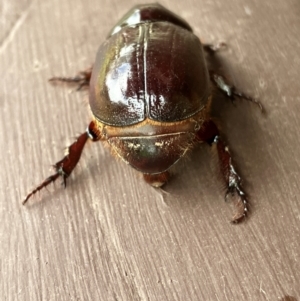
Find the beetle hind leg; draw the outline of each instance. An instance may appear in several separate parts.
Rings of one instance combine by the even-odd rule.
[[[92,67],[78,73],[76,76],[72,77],[54,77],[49,79],[50,82],[55,85],[61,83],[63,83],[71,85],[77,85],[77,91],[84,89],[89,87],[92,70]]]
[[[26,196],[22,203],[24,205],[29,199],[32,196],[50,184],[54,182],[60,177],[61,177],[63,181],[62,183],[66,188],[66,180],[70,175],[73,170],[77,164],[79,160],[84,146],[88,138],[87,133],[82,133],[78,138],[68,149],[68,154],[61,160],[54,165],[54,168],[56,172],[45,180],[33,190]]]
[[[248,212],[248,203],[246,195],[241,186],[241,179],[234,167],[228,146],[224,143],[220,136],[218,128],[212,120],[206,120],[196,135],[198,140],[206,142],[210,145],[216,149],[218,156],[219,166],[221,174],[227,188],[225,198],[226,201],[229,196],[237,197],[237,201],[236,205],[237,209],[232,219],[232,223],[238,223],[242,221],[246,216]]]
[[[86,131],[78,137],[76,141],[68,147],[68,152],[63,159],[54,164],[54,168],[56,172],[45,180],[28,194],[22,203],[23,205],[35,194],[39,191],[46,187],[50,184],[54,182],[60,177],[61,177],[63,181],[62,183],[66,188],[66,180],[70,175],[78,163],[82,153],[84,147],[88,139],[96,141],[102,138],[93,121],[92,121]]]

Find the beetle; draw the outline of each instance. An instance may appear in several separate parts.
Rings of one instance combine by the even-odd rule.
[[[204,51],[212,53],[219,49],[209,44],[202,44],[194,34],[189,24],[183,19],[159,4],[136,5],[117,23],[99,49],[92,69],[82,73],[73,78],[52,78],[51,81],[78,83],[79,89],[85,86],[89,88],[89,102],[92,115],[92,120],[87,128],[68,149],[67,155],[54,165],[55,172],[26,196],[23,205],[36,193],[61,177],[65,186],[68,178],[77,164],[87,141],[106,141],[111,148],[123,161],[142,173],[145,181],[155,187],[163,186],[170,179],[170,169],[192,148],[199,143],[204,142],[216,148],[218,154],[220,170],[227,189],[226,196],[233,194],[238,198],[238,209],[232,221],[238,223],[246,216],[248,209],[247,197],[241,186],[241,179],[234,167],[228,147],[220,136],[218,128],[210,116],[210,106],[212,99],[212,85],[216,86],[231,99],[244,98],[261,106],[258,101],[240,92],[233,86],[228,84],[224,78],[207,68]]]

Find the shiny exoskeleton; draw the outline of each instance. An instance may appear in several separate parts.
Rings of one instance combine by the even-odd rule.
[[[69,147],[67,156],[55,164],[56,172],[37,187],[24,199],[23,204],[35,193],[61,176],[66,186],[66,179],[72,172],[79,160],[85,144],[88,140],[96,141],[101,140],[106,141],[116,154],[128,164],[143,174],[146,181],[157,188],[169,180],[169,169],[193,147],[201,141],[217,147],[220,169],[227,188],[227,194],[235,194],[238,198],[238,209],[232,222],[240,222],[247,213],[247,198],[241,187],[241,181],[233,166],[228,148],[221,139],[218,128],[210,117],[209,112],[212,95],[211,82],[231,98],[240,97],[259,103],[227,84],[222,76],[208,71],[204,56],[204,50],[214,53],[215,49],[213,45],[202,45],[200,41],[193,33],[188,23],[159,4],[138,5],[128,12],[113,29],[106,40],[99,48],[93,68],[73,78],[54,78],[53,81],[77,82],[81,86],[89,86],[89,98],[93,119],[85,132]]]

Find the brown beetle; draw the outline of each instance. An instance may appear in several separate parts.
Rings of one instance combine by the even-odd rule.
[[[77,82],[81,86],[89,86],[89,98],[93,119],[87,129],[68,149],[68,154],[54,165],[56,172],[28,194],[23,203],[24,205],[31,196],[61,176],[64,184],[78,162],[85,144],[89,139],[93,141],[104,140],[123,161],[143,173],[145,181],[156,187],[162,186],[169,178],[169,169],[195,145],[200,142],[206,142],[211,145],[215,143],[218,154],[220,167],[227,189],[227,194],[236,194],[239,199],[239,209],[232,221],[239,222],[247,214],[247,199],[241,187],[241,181],[232,164],[228,148],[221,139],[217,126],[210,118],[209,112],[212,95],[210,80],[230,98],[239,97],[253,101],[260,105],[257,101],[237,91],[234,87],[227,84],[222,76],[208,71],[204,57],[203,49],[209,52],[216,51],[212,45],[202,45],[199,39],[194,35],[190,26],[182,19],[159,4],[137,5],[125,15],[113,29],[107,39],[100,47],[92,71],[88,71],[75,78],[55,78],[51,80],[58,81]]]

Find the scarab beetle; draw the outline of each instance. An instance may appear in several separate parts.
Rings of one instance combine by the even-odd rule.
[[[29,193],[23,202],[24,205],[32,195],[60,177],[66,182],[79,160],[86,141],[106,141],[113,151],[124,161],[143,174],[145,181],[156,187],[162,186],[170,177],[169,169],[193,147],[202,141],[211,145],[215,144],[218,153],[220,169],[227,187],[227,193],[235,194],[239,197],[240,208],[232,220],[238,223],[247,213],[247,198],[241,187],[241,181],[232,164],[228,148],[220,137],[218,128],[210,117],[209,112],[212,95],[212,83],[224,92],[230,98],[241,97],[259,103],[227,84],[222,76],[208,70],[204,56],[204,51],[212,52],[216,49],[211,45],[203,45],[193,33],[188,23],[159,4],[137,5],[125,15],[112,30],[107,39],[99,48],[93,68],[73,78],[55,78],[51,80],[79,83],[80,87],[85,85],[89,87],[89,101],[93,118],[87,129],[68,149],[68,154],[54,165],[56,172]]]

